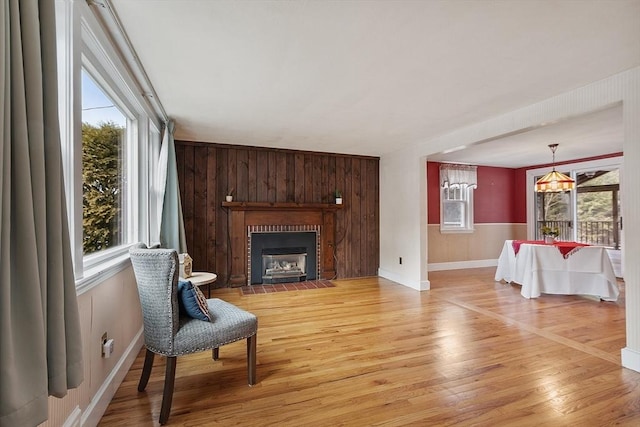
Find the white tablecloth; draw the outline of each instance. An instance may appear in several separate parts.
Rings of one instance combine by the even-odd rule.
[[[514,282],[522,285],[521,295],[527,298],[538,298],[541,293],[570,295],[575,294],[596,296],[608,301],[616,301],[619,294],[616,279],[610,259],[604,247],[596,246],[587,246],[579,248],[565,259],[558,249],[551,245],[521,244],[518,254],[515,254],[511,240],[506,240],[500,256],[495,276],[496,281]]]

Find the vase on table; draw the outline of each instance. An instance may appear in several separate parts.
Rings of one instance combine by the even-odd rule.
[[[555,241],[554,237],[552,236],[544,236],[544,242],[547,244],[553,244]]]
[[[179,262],[179,276],[186,279],[192,276],[192,259],[187,252],[182,254],[178,254]]]

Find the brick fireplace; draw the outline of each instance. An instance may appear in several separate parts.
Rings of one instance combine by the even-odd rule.
[[[248,256],[248,269],[247,276],[249,280],[248,284],[269,284],[319,279],[321,229],[321,225],[263,225],[255,226],[251,224],[248,228],[248,240],[247,244]]]
[[[251,251],[253,234],[258,233],[274,233],[307,232],[315,233],[316,237],[315,247],[316,253],[311,255],[315,260],[314,274],[316,279],[330,279],[335,277],[336,271],[334,254],[335,248],[335,221],[336,211],[343,205],[325,204],[279,203],[223,202],[222,206],[230,212],[230,227],[231,273],[229,282],[231,286],[242,286],[254,284],[257,279],[252,277]]]

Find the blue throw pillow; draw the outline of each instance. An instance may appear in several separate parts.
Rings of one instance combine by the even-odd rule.
[[[178,298],[180,309],[190,317],[205,321],[211,321],[206,299],[201,291],[189,281],[178,281]]]

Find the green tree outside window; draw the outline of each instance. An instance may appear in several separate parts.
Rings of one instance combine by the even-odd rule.
[[[122,144],[124,128],[112,122],[101,122],[97,126],[87,123],[82,123],[83,203],[83,248],[84,254],[88,254],[116,246],[122,242],[122,228],[123,168]]]

